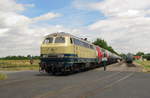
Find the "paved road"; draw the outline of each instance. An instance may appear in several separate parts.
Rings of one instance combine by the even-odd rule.
[[[150,74],[148,73],[134,72],[126,72],[112,71],[108,71],[104,72],[102,68],[98,68],[100,69],[96,69],[80,73],[70,75],[66,76],[53,76],[45,74],[39,74],[39,72],[35,71],[27,71],[11,73],[8,73],[8,79],[3,81],[0,81],[0,98],[150,98]]]

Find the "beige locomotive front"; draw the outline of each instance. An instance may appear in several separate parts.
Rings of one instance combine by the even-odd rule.
[[[52,72],[52,73],[59,72],[64,72],[67,70],[76,70],[84,67],[85,64],[88,68],[90,63],[95,63],[97,62],[97,58],[96,51],[94,47],[95,46],[91,44],[86,41],[82,40],[81,39],[76,37],[69,34],[63,33],[53,33],[55,34],[51,34],[45,37],[45,39],[42,44],[41,47],[41,58],[40,67],[43,71],[44,70],[49,73]]]
[[[63,54],[73,54],[77,56],[79,58],[96,58],[97,54],[96,56],[96,50],[95,52],[94,46],[90,45],[92,44],[84,43],[90,46],[84,47],[81,45],[77,45],[77,44],[80,40],[76,38],[73,38],[73,37],[60,34],[56,34],[58,33],[54,34],[53,34],[46,37],[41,46],[41,56],[44,57],[49,57],[55,55],[57,55],[61,57],[62,56],[63,58]],[[77,39],[78,41],[78,42],[76,41]]]
[[[55,54],[73,54],[74,53],[73,49],[73,45],[70,44],[70,40],[69,37],[63,36],[64,37],[60,36],[53,36],[55,37],[51,36],[47,38],[46,38],[41,46],[41,54],[44,55],[48,55],[52,54],[50,55]]]

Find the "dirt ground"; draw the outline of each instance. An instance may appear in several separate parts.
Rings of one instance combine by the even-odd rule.
[[[108,65],[107,67],[107,71],[123,71],[136,72],[142,72],[143,70],[143,68],[139,65],[134,62],[132,64],[128,64],[123,61],[122,62],[114,64]],[[97,70],[102,70],[103,68],[99,69]]]

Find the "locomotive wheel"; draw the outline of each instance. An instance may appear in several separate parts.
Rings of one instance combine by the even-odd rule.
[[[67,75],[67,72],[65,68],[61,68],[60,71],[61,74],[63,75]]]
[[[80,72],[80,69],[79,64],[75,64],[74,67],[74,71],[76,72]]]
[[[51,73],[51,72],[50,68],[46,68],[45,71],[45,72],[50,73]]]
[[[70,66],[70,71],[71,75],[73,73],[75,73],[74,67],[72,66]]]

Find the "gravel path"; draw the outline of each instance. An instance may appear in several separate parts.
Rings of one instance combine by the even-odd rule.
[[[107,71],[123,71],[136,72],[142,72],[142,70],[143,68],[135,63],[131,64],[128,64],[124,62],[120,62],[120,63],[113,64],[107,67]]]

